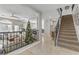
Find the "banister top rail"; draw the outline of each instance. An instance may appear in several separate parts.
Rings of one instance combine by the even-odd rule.
[[[22,32],[26,32],[24,31],[14,31],[10,32],[0,32],[0,34],[2,33],[6,34],[4,33],[15,33]]]
[[[4,32],[0,32],[0,34],[12,33],[24,32],[27,32],[25,31],[6,31]],[[34,30],[37,31],[39,30]]]

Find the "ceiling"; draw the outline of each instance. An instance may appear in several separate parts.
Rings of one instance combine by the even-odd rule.
[[[12,16],[13,13],[15,16],[25,17],[30,16],[35,16],[36,14],[36,12],[32,10],[28,7],[26,5],[26,7],[22,5],[18,4],[0,4],[0,15],[3,15]]]
[[[60,8],[64,8],[66,6],[71,6],[71,4],[30,4],[29,6],[33,8],[34,9],[38,10],[40,12],[44,13],[49,12],[53,12],[57,9]]]
[[[52,17],[54,15],[57,14],[57,8],[61,8],[59,7],[64,8],[66,6],[71,6],[71,4],[0,4],[0,15],[4,15],[2,16],[6,15],[11,16],[12,14],[12,13],[17,16],[24,17],[25,18],[29,16],[35,16],[39,13],[38,12],[44,13],[42,14],[46,13],[50,13],[49,14],[51,13]],[[52,14],[53,14],[53,15],[52,15]]]

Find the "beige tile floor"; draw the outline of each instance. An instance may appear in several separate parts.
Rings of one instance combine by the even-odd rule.
[[[79,52],[77,52],[63,48],[59,47],[55,47],[54,45],[54,41],[52,40],[43,40],[44,42],[43,43],[41,42],[38,44],[26,50],[19,54],[20,55],[78,55],[79,53]]]

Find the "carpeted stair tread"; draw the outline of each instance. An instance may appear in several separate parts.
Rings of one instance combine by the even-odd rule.
[[[66,16],[62,16],[61,25],[60,29],[58,42],[58,46],[72,50],[77,51],[79,52],[79,42],[78,42],[75,30],[73,20],[72,15],[64,15]]]

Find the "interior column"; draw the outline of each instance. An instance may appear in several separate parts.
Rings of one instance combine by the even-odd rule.
[[[42,14],[40,12],[39,15],[37,19],[37,24],[38,34],[39,40],[42,40]]]

